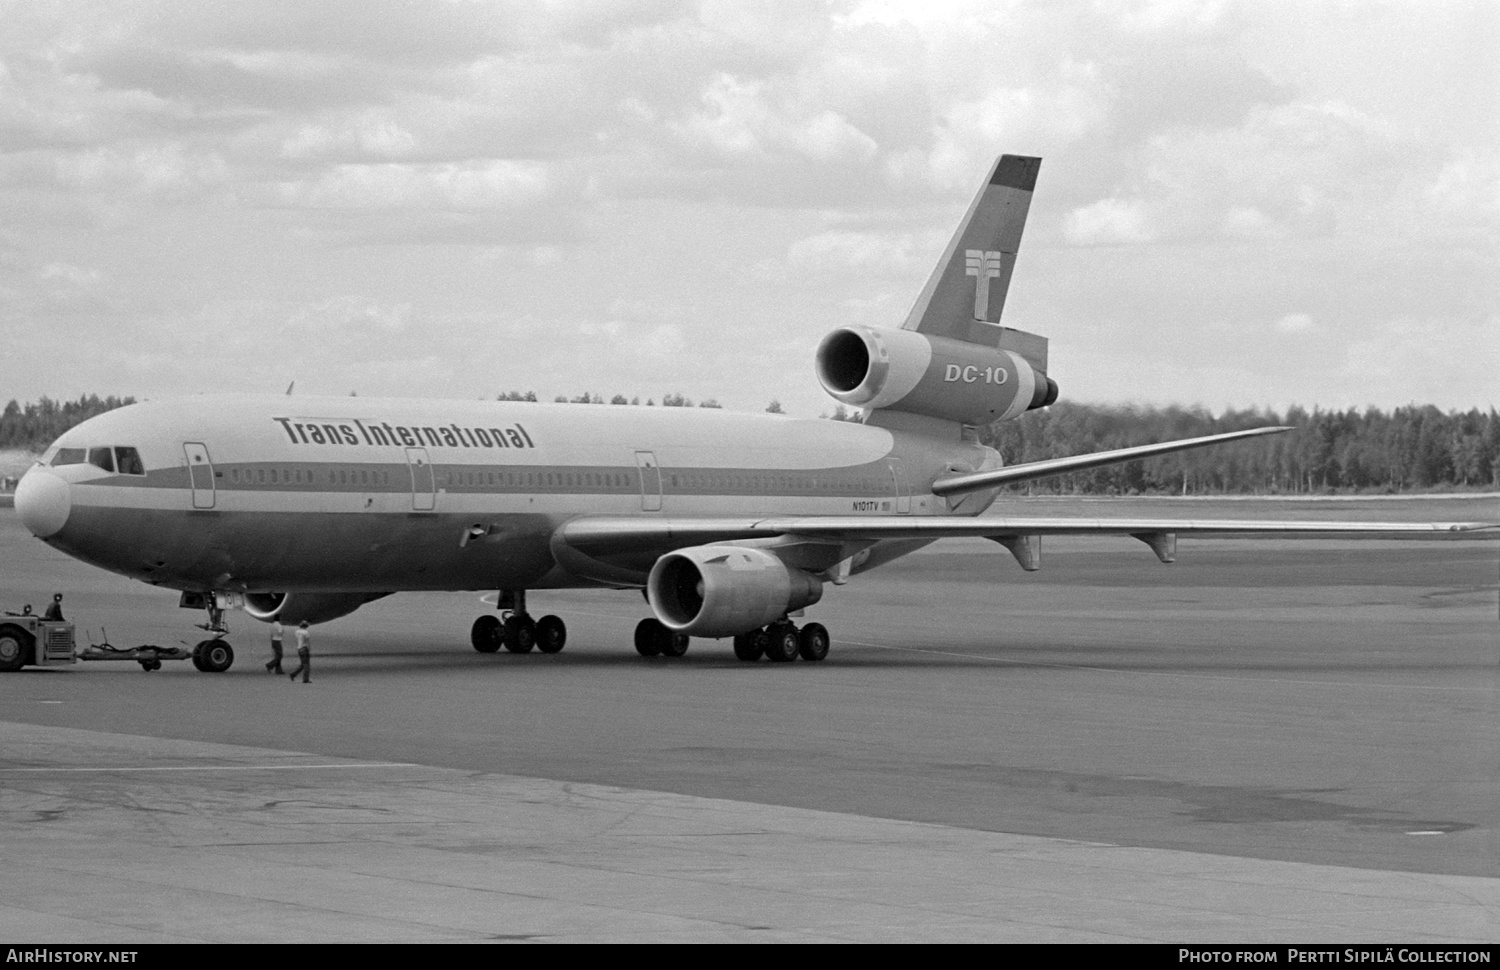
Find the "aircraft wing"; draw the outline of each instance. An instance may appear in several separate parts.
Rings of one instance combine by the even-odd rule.
[[[1154,519],[1136,518],[1096,519],[1077,517],[829,516],[753,518],[670,518],[584,517],[571,520],[558,529],[557,536],[576,549],[656,545],[674,548],[688,545],[790,536],[825,539],[830,541],[972,537],[988,538],[1033,535],[1133,535],[1157,533],[1211,535],[1276,533],[1379,535],[1442,535],[1500,528],[1500,523],[1459,522],[1442,523],[1270,520]]]
[[[788,561],[843,582],[853,557],[882,540],[930,541],[942,538],[969,537],[990,539],[1005,547],[1028,572],[1040,567],[1040,536],[1103,535],[1131,536],[1147,544],[1162,562],[1175,562],[1178,535],[1243,535],[1266,534],[1347,535],[1370,538],[1411,536],[1450,537],[1474,531],[1500,529],[1500,524],[1469,522],[1444,523],[1194,519],[911,516],[831,516],[756,518],[640,518],[584,516],[565,523],[554,532],[552,547],[560,562],[579,573],[606,582],[630,585],[640,582],[657,557],[669,551],[694,546],[758,540],[783,553]]]

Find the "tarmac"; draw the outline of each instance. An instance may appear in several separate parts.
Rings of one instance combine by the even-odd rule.
[[[128,663],[93,663],[0,676],[0,937],[21,942],[292,941],[1112,941],[1228,943],[1490,942],[1500,939],[1500,636],[1495,588],[1500,542],[1183,540],[1177,565],[1163,568],[1139,542],[1078,541],[1049,544],[1040,574],[1025,574],[993,543],[949,543],[833,589],[808,615],[831,628],[835,648],[824,664],[737,664],[726,644],[697,641],[682,660],[635,656],[629,630],[646,609],[637,593],[533,592],[533,609],[567,618],[570,644],[556,657],[475,654],[466,644],[468,622],[485,608],[473,593],[393,596],[315,631],[313,683],[292,684],[263,672],[265,627],[235,619],[236,666],[213,676],[179,663],[149,674]],[[196,634],[173,596],[56,556],[0,511],[0,586],[9,609],[60,590],[83,639],[172,644]],[[1487,509],[1411,511],[1419,518],[1484,518]]]

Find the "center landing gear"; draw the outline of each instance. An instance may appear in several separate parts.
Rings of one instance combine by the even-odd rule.
[[[635,630],[634,641],[637,652],[646,657],[662,656],[676,658],[683,656],[687,651],[690,641],[688,636],[671,630],[654,617],[641,620]]]
[[[821,661],[827,656],[830,642],[826,628],[817,623],[810,623],[800,628],[788,620],[781,620],[764,628],[739,635],[734,638],[734,650],[736,658],[744,662],[755,662],[763,656],[772,662],[788,663],[800,656],[807,661]]]
[[[565,622],[553,614],[536,621],[527,613],[525,603],[525,590],[502,590],[498,600],[499,616],[488,614],[477,617],[471,628],[471,645],[480,653],[495,653],[502,645],[510,653],[528,653],[535,647],[545,654],[554,654],[562,650],[567,638]]]

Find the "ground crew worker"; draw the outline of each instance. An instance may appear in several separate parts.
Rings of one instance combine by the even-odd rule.
[[[285,673],[282,668],[283,650],[283,637],[284,633],[282,624],[277,619],[272,622],[271,635],[271,641],[272,659],[265,665],[268,672],[275,674]]]
[[[299,667],[290,674],[291,682],[295,682],[299,673],[303,675],[303,682],[307,684],[310,680],[310,634],[308,630],[308,622],[304,619],[295,632]]]
[[[43,615],[43,619],[49,621],[63,621],[64,619],[61,608],[62,593],[55,593],[51,602]]]

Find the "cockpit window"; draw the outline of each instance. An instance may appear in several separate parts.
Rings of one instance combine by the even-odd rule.
[[[88,459],[89,463],[106,471],[112,472],[115,470],[112,449],[108,447],[96,447],[89,450]]]
[[[85,448],[59,448],[51,463],[53,467],[85,463],[87,459]]]
[[[145,469],[136,448],[132,447],[116,447],[115,451],[116,457],[116,466],[119,473],[131,475],[145,475]]]

